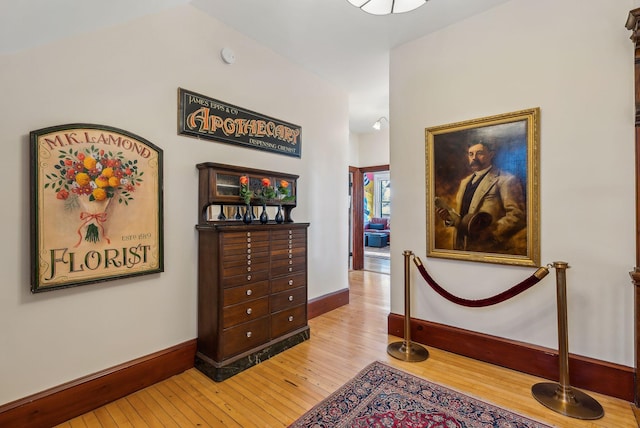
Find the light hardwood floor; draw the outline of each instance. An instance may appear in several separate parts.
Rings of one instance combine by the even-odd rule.
[[[402,340],[387,334],[390,276],[366,271],[354,271],[350,274],[350,304],[310,320],[311,339],[220,383],[213,382],[195,368],[60,425],[65,428],[82,427],[285,427],[354,376],[369,363],[379,360],[429,380],[557,427],[597,427],[616,428],[637,427],[630,403],[588,391],[605,409],[605,417],[595,421],[583,421],[562,416],[541,406],[531,395],[531,386],[542,379],[459,356],[429,347],[430,357],[424,362],[410,363],[397,360],[386,353],[387,343]]]

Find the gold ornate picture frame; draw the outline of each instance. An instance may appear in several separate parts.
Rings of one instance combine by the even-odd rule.
[[[140,275],[163,272],[163,151],[143,138],[129,132],[108,126],[88,124],[68,124],[41,129],[30,132],[31,148],[31,292],[39,292]]]
[[[427,256],[460,260],[526,266],[538,266],[540,261],[539,164],[539,107],[525,110],[433,127],[426,128],[426,190]]]

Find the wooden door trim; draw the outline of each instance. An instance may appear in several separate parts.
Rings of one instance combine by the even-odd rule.
[[[362,167],[357,167],[349,166],[349,172],[353,175],[352,190],[352,241],[353,245],[352,252],[352,270],[362,270],[364,267],[364,224],[363,217],[364,205],[363,201],[364,195],[364,185],[363,174],[371,172],[390,171],[389,163],[385,165],[381,165]]]

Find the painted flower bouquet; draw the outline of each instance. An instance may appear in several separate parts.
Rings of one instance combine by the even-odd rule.
[[[87,225],[85,240],[94,243],[100,241],[100,229],[106,241],[111,242],[104,232],[104,223],[107,219],[107,208],[110,202],[116,198],[119,203],[127,205],[134,199],[133,194],[137,186],[141,186],[143,172],[138,169],[137,160],[132,161],[125,158],[121,152],[107,152],[92,145],[83,150],[71,149],[59,152],[58,163],[54,165],[55,170],[45,175],[47,181],[44,185],[45,189],[50,188],[55,192],[56,198],[65,202],[65,208],[70,210],[80,207],[82,210],[80,216],[81,224],[77,231],[81,238],[76,245],[76,248],[81,242],[82,236],[80,230]]]

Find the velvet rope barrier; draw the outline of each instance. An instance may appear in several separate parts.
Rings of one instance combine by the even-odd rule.
[[[494,296],[484,299],[474,300],[461,298],[448,292],[435,281],[426,270],[420,259],[416,256],[413,260],[422,276],[433,289],[444,298],[456,304],[468,307],[483,307],[497,304],[509,299],[525,291],[535,285],[549,273],[548,267],[540,267],[535,273],[523,281],[509,289]]]

